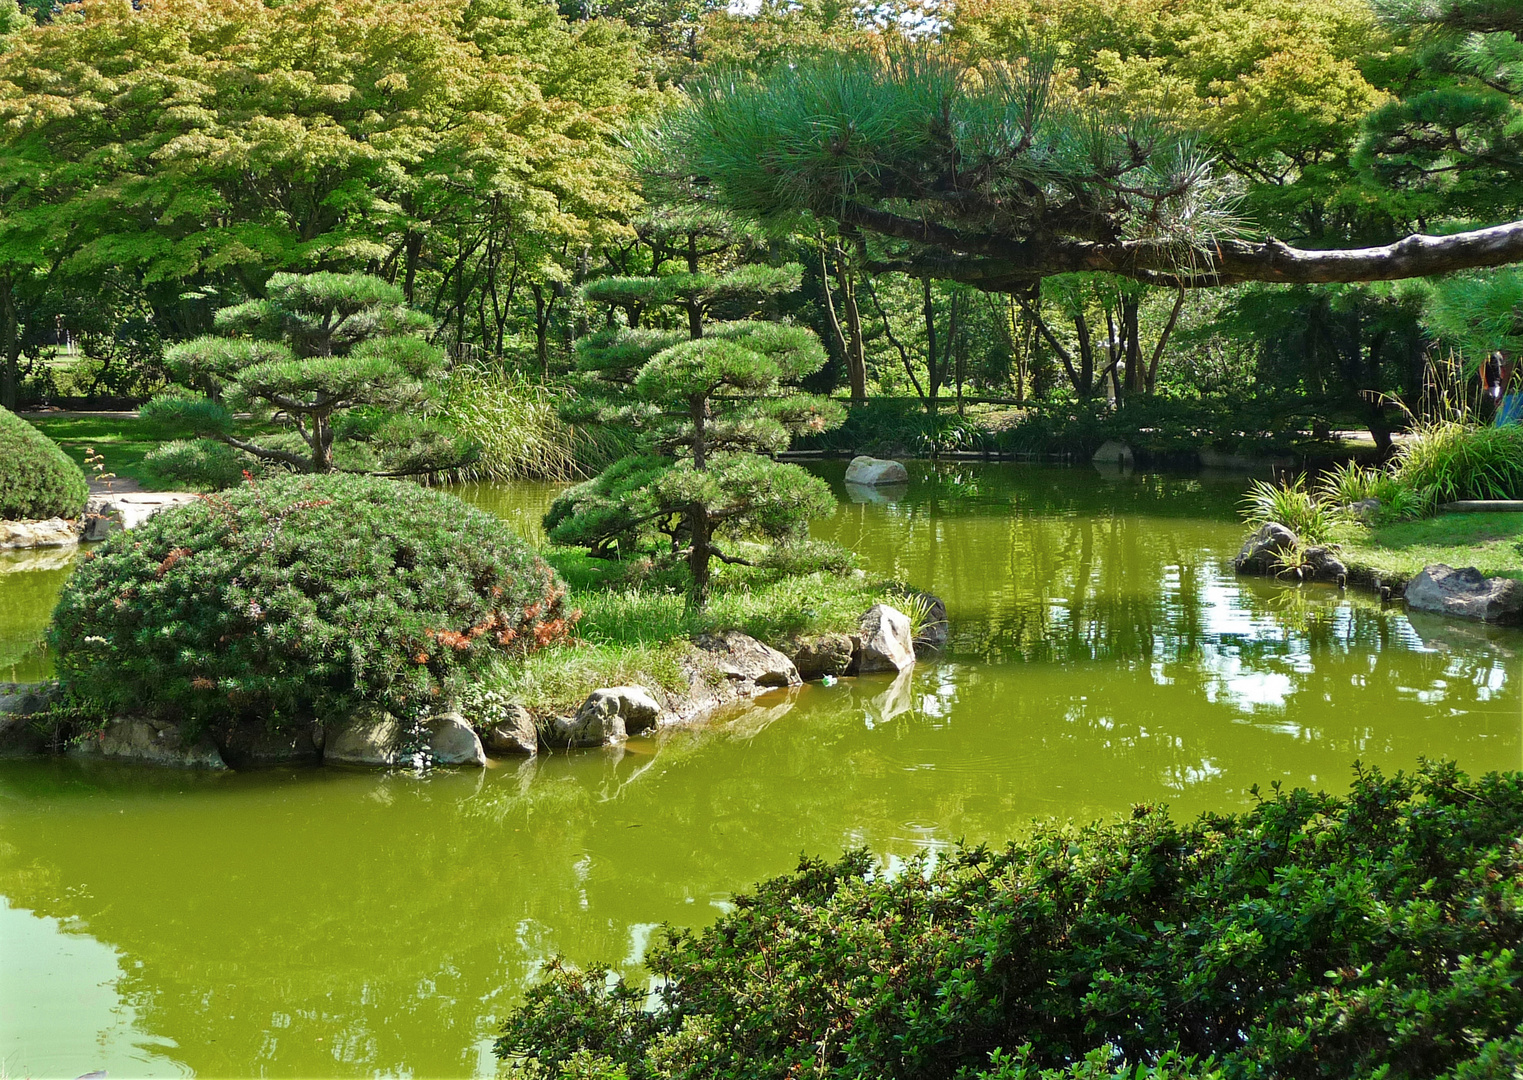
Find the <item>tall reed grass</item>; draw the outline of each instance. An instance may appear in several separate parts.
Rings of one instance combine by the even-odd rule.
[[[479,459],[462,472],[461,479],[571,481],[589,476],[625,451],[622,441],[608,433],[568,423],[558,413],[559,394],[523,374],[481,363],[460,364],[451,371],[437,407],[438,415],[481,447]]]
[[[1399,445],[1392,463],[1392,475],[1402,486],[1415,491],[1430,489],[1439,501],[1516,499],[1523,496],[1523,425],[1485,426],[1448,419],[1440,419],[1415,423],[1410,436]]]

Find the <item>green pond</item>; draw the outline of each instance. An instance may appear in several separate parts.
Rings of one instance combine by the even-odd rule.
[[[825,464],[842,504],[815,532],[853,546],[867,566],[944,596],[952,621],[948,652],[899,678],[861,678],[776,696],[705,727],[632,740],[622,748],[499,762],[485,772],[417,776],[308,769],[210,776],[68,760],[0,762],[0,1075],[397,1076],[492,1074],[490,1044],[500,1020],[550,956],[607,961],[632,973],[658,925],[710,922],[734,890],[793,867],[798,857],[866,845],[891,869],[917,853],[1016,836],[1035,818],[1106,818],[1145,800],[1169,803],[1181,814],[1242,807],[1272,781],[1342,790],[1356,760],[1391,771],[1447,756],[1471,772],[1519,767],[1523,751],[1522,634],[1399,613],[1367,595],[1235,579],[1229,566],[1242,532],[1232,510],[1244,481],[1009,465],[915,468],[906,492],[846,492],[838,465]],[[0,677],[37,678],[48,665],[35,644],[68,565],[58,559],[30,571],[16,558],[0,568]],[[553,489],[529,486],[469,490],[467,495],[530,530]]]

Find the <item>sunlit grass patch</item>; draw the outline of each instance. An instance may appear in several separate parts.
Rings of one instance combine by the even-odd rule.
[[[1354,567],[1372,568],[1385,574],[1406,579],[1416,576],[1426,566],[1441,562],[1456,567],[1474,566],[1487,576],[1523,577],[1523,513],[1481,513],[1473,514],[1444,514],[1425,519],[1377,526],[1373,528],[1349,527],[1339,536],[1344,560]]]

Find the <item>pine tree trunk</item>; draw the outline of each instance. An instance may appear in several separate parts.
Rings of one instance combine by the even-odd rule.
[[[329,473],[333,471],[333,462],[332,445],[333,435],[329,416],[313,416],[312,471],[316,473]]]
[[[688,561],[692,580],[688,603],[691,610],[702,610],[705,606],[709,595],[710,581],[709,567],[711,555],[710,527],[706,509],[702,503],[695,502],[688,507],[688,516],[691,532],[691,544]]]

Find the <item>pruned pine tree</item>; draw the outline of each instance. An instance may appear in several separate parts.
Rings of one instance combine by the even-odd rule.
[[[416,414],[445,361],[443,351],[424,337],[433,325],[428,316],[406,304],[401,288],[366,274],[274,274],[266,286],[266,297],[219,310],[214,320],[217,333],[178,344],[165,351],[165,364],[182,385],[205,396],[169,395],[150,402],[150,412],[184,418],[201,437],[217,440],[258,461],[305,472],[353,471],[395,475],[438,473],[468,463],[474,449]],[[250,412],[256,425],[278,427],[273,435],[240,435],[232,414]]]
[[[702,317],[683,331],[611,327],[578,342],[578,366],[586,381],[568,419],[625,426],[635,434],[638,449],[590,481],[569,490],[557,499],[544,520],[552,541],[583,547],[599,557],[623,557],[654,550],[664,558],[684,560],[689,572],[688,606],[701,610],[709,596],[712,561],[801,572],[846,565],[849,557],[840,549],[807,541],[807,521],[832,510],[834,499],[826,483],[797,466],[776,461],[767,455],[787,447],[794,433],[826,431],[845,420],[839,404],[795,390],[796,383],[825,364],[825,350],[807,328],[757,320],[707,323]],[[722,301],[759,300],[797,287],[800,267],[744,266],[723,274],[681,273],[659,278],[606,279],[583,288],[587,300],[621,306],[638,296],[645,306],[707,311]]]
[[[735,214],[780,226],[810,217],[874,242],[867,272],[894,271],[969,284],[985,291],[1032,295],[1041,279],[1065,273],[1107,272],[1170,288],[1219,286],[1245,281],[1317,283],[1393,280],[1523,261],[1523,220],[1439,236],[1416,235],[1379,247],[1321,250],[1296,249],[1273,237],[1249,238],[1251,228],[1237,216],[1237,190],[1197,135],[1164,116],[1062,94],[1054,81],[1052,57],[1037,50],[1013,63],[971,68],[952,50],[919,44],[881,55],[865,53],[800,59],[760,75],[734,75],[694,84],[652,138],[666,148],[667,168]]]
[[[1377,12],[1411,40],[1401,58],[1406,67],[1395,82],[1401,90],[1368,118],[1358,161],[1383,185],[1400,192],[1415,215],[1430,219],[1481,220],[1523,215],[1523,4],[1508,0],[1376,0]],[[1436,282],[1427,312],[1427,325],[1447,343],[1460,349],[1472,369],[1497,349],[1516,356],[1523,348],[1523,272],[1511,268],[1454,275]]]

